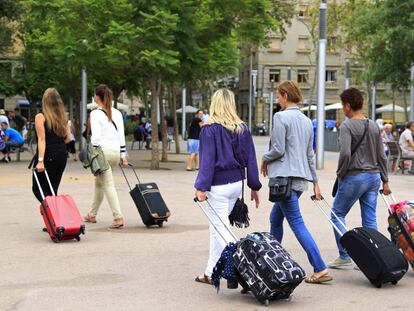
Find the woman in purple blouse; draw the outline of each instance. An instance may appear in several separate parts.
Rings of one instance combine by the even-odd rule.
[[[200,163],[198,175],[195,183],[196,195],[199,201],[209,200],[210,204],[225,223],[229,224],[228,217],[232,210],[237,199],[241,195],[242,187],[242,181],[247,177],[247,184],[251,191],[251,200],[255,200],[257,208],[259,204],[259,191],[261,187],[254,145],[250,131],[243,121],[237,115],[234,93],[226,89],[220,89],[214,93],[210,108],[210,117],[203,127],[200,134]],[[211,284],[211,274],[226,244],[210,223],[210,247],[208,263],[204,274],[196,278],[197,282]],[[215,216],[214,212],[210,210],[211,215],[216,227],[228,242],[234,240],[229,234],[219,219]],[[245,171],[247,167],[247,176]]]

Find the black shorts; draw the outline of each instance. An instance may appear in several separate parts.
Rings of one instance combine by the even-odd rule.
[[[72,141],[66,144],[67,150],[69,153],[74,154],[76,153],[75,142],[76,141]]]

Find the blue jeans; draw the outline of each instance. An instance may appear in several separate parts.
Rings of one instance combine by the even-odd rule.
[[[313,267],[315,272],[319,272],[326,269],[326,265],[321,256],[318,248],[310,233],[306,227],[301,214],[298,200],[301,194],[301,192],[292,191],[292,195],[289,200],[277,202],[274,205],[270,215],[270,223],[271,225],[270,232],[281,244],[283,236],[283,221],[285,217],[297,239],[307,254],[309,261]]]
[[[359,200],[361,209],[362,225],[364,227],[371,228],[377,230],[376,213],[377,199],[381,181],[379,173],[361,173],[356,175],[344,177],[339,183],[338,190],[333,205],[333,211],[345,225],[345,218],[348,213],[357,200]],[[339,241],[340,235],[334,230],[337,245],[339,250],[340,258],[345,259],[350,259],[350,257],[342,246]],[[337,219],[331,215],[332,220],[342,233],[345,233],[346,231]]]

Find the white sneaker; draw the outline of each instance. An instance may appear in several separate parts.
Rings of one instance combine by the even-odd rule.
[[[328,267],[331,268],[336,268],[347,267],[352,265],[352,260],[350,259],[343,259],[339,257],[332,261],[333,262],[328,263]]]

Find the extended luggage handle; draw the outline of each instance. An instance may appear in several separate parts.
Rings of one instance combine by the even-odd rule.
[[[123,175],[127,183],[130,190],[132,190],[131,186],[127,177],[124,171],[123,166],[120,162],[119,164],[119,168],[120,166]],[[128,163],[128,166],[131,167],[138,181],[138,185],[139,184],[141,183],[134,167],[131,163]]]
[[[211,224],[214,228],[215,230],[221,237],[226,244],[229,244],[230,242],[226,240],[222,233],[218,230],[211,217],[198,199],[199,198],[194,198],[194,201],[200,208],[206,216]],[[230,229],[224,222],[213,207],[211,205],[208,200],[207,198],[206,201],[205,201],[209,207],[209,209],[213,211],[215,215],[220,221],[224,226],[230,235],[233,237],[234,241],[238,241],[238,239]]]
[[[36,181],[42,198],[44,201],[45,197],[43,190],[41,186],[37,175],[38,173],[36,169],[37,168],[33,168],[32,170]],[[45,168],[44,172],[49,186],[51,191],[52,195],[55,196],[55,193],[51,183],[46,169]]]
[[[387,196],[391,197],[392,200],[395,205],[397,202],[396,198],[394,196],[391,191],[389,195],[385,195],[383,189],[380,189],[379,192],[381,195],[385,203],[386,204],[390,215],[393,213],[391,207],[391,206],[387,199]]]
[[[321,200],[317,200],[315,195],[311,195],[311,199],[315,204],[321,211],[325,216],[331,224],[337,233],[341,236],[343,236],[343,234],[336,224],[334,224],[329,215],[325,209],[326,209],[338,220],[341,225],[345,230],[346,231],[348,231],[348,228],[346,226],[333,211],[328,203],[324,198],[325,197],[321,197]],[[321,203],[319,202],[323,202],[323,204]]]

